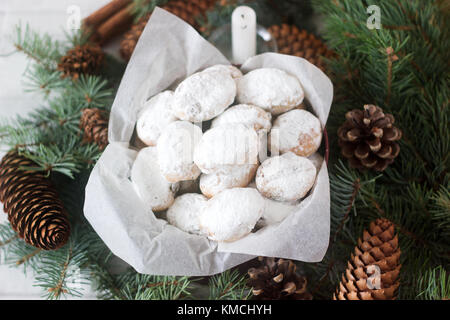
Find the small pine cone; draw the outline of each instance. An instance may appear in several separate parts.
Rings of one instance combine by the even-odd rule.
[[[197,29],[199,28],[197,20],[200,17],[205,16],[206,11],[214,5],[215,0],[194,0],[190,1],[176,0],[171,0],[166,4],[162,8],[179,17]],[[127,61],[129,60],[140,37],[151,15],[141,18],[136,24],[132,26],[131,30],[126,33],[120,45],[120,52],[122,57]]]
[[[312,296],[307,290],[307,279],[296,272],[296,265],[290,260],[271,258],[265,258],[259,257],[258,259],[262,265],[257,268],[250,268],[248,271],[250,278],[248,283],[253,289],[254,298],[258,300],[311,300]]]
[[[106,111],[95,108],[87,108],[82,110],[82,114],[80,120],[80,127],[84,133],[84,138],[86,142],[92,143],[96,143],[102,151],[108,143],[108,117]]]
[[[278,52],[284,54],[292,55],[304,58],[324,71],[326,67],[325,62],[323,58],[330,58],[335,54],[330,50],[328,49],[324,42],[317,38],[312,34],[308,33],[305,29],[300,31],[295,25],[281,24],[283,25],[273,25],[268,29],[277,42]]]
[[[35,167],[37,165],[30,160],[20,155],[15,151],[11,151],[5,155],[0,163],[0,200],[4,205],[4,210],[7,214],[12,227],[25,242],[38,248],[46,250],[53,250],[62,246],[67,242],[70,232],[70,227],[66,212],[60,199],[50,180],[41,172],[23,169],[20,168]]]
[[[370,224],[369,231],[365,230],[362,238],[358,239],[358,244],[355,248],[354,254],[352,254],[345,272],[333,298],[335,300],[395,300],[397,295],[397,290],[400,284],[399,280],[399,276],[401,265],[399,262],[401,251],[398,245],[398,237],[393,223],[386,219],[377,219]]]
[[[399,154],[400,148],[396,141],[400,140],[402,135],[402,131],[393,125],[395,120],[392,114],[385,114],[380,107],[373,105],[365,105],[363,110],[356,109],[348,112],[346,115],[346,120],[342,126],[338,129],[338,139],[341,150],[343,156],[349,160],[350,166],[359,169],[370,168],[376,171],[384,171],[394,160]]]
[[[75,80],[79,78],[82,75],[89,75],[98,74],[102,65],[104,61],[104,53],[99,45],[89,43],[84,45],[79,45],[69,50],[66,55],[61,58],[58,66],[58,70],[62,72],[64,77],[71,77]]]

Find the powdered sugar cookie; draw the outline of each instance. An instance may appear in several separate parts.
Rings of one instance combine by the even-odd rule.
[[[226,241],[228,242],[237,240],[250,233],[261,216],[264,211],[265,202],[263,198],[256,189],[249,188],[235,188],[231,189],[227,189],[221,192],[208,201],[200,216],[200,221],[201,227],[207,234],[209,239],[217,241]]]
[[[309,112],[304,110],[295,109],[283,114],[276,118],[269,136],[269,144],[271,152],[275,154],[283,153],[291,151],[300,156],[308,157],[317,151],[320,146],[322,135],[322,128],[319,119]]]
[[[174,195],[172,191],[172,184],[165,179],[160,172],[159,167],[156,147],[146,147],[139,152],[131,170],[131,180],[138,194],[145,204],[145,205],[150,207],[152,210],[156,212],[165,210],[172,205],[174,199]]]
[[[293,202],[305,196],[312,187],[314,183],[316,175],[316,169],[312,162],[306,158],[298,156],[290,152],[278,156],[270,158],[263,162],[257,171],[255,182],[259,191],[266,197],[278,201],[286,201]]]
[[[201,235],[206,236],[200,229],[200,223],[199,218],[200,214],[205,206],[207,202],[207,198],[201,194],[193,193],[187,193],[176,198],[172,206],[168,209],[167,214],[167,219],[169,223],[186,232],[193,234]]]
[[[194,162],[200,169],[204,173],[208,174],[216,172],[238,165],[253,165],[258,163],[258,135],[254,129],[241,124],[231,124],[212,128],[206,131],[195,149],[194,156]]]
[[[229,108],[223,113],[213,120],[211,127],[215,127],[228,124],[232,124],[241,123],[253,128],[257,131],[264,129],[265,130],[270,130],[272,125],[271,121],[272,117],[270,113],[265,111],[261,108],[253,105],[239,104]]]
[[[214,71],[207,71],[195,73],[187,78],[179,84],[175,91],[172,107],[174,115],[183,120],[187,120],[193,122],[199,122],[209,120],[215,117],[224,111],[227,107],[233,103],[236,93],[236,85],[235,80],[231,77],[230,73],[222,70]]]
[[[228,169],[209,174],[202,174],[200,177],[200,188],[202,193],[209,198],[214,196],[225,189],[229,189],[239,187],[246,187],[252,181],[255,176],[258,165],[256,164],[254,165],[238,165]]]
[[[200,171],[193,161],[193,152],[196,146],[199,142],[202,136],[202,131],[198,126],[186,121],[177,121],[168,125],[166,129],[162,133],[157,143],[157,149],[160,168],[163,175],[169,182],[173,182],[196,179],[200,175]]]
[[[239,69],[232,65],[215,65],[213,66],[212,66],[203,70],[203,72],[212,71],[224,71],[229,73],[233,79],[235,79],[243,76],[242,72]]]
[[[273,114],[271,115],[277,115],[292,109],[302,103],[304,96],[304,91],[298,79],[294,76],[289,74],[285,71],[273,68],[260,68],[249,72],[240,78],[236,79],[237,89],[237,99],[239,103],[256,105]]]
[[[141,141],[150,146],[155,146],[162,131],[167,125],[177,120],[178,120],[172,113],[171,108],[171,104],[173,96],[173,91],[165,91],[156,95],[147,101],[139,115],[136,127],[137,134]]]

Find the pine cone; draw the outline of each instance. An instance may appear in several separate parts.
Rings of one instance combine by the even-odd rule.
[[[23,167],[37,167],[31,160],[19,155],[16,151],[11,151],[5,155],[0,163],[0,201],[4,203],[4,210],[7,214],[12,227],[26,243],[45,250],[53,250],[62,246],[67,242],[70,232],[70,227],[66,212],[59,198],[57,193],[50,180],[42,172],[22,170]]]
[[[82,110],[82,115],[80,119],[80,127],[84,133],[84,138],[86,142],[92,143],[92,142],[97,144],[102,151],[108,143],[108,117],[106,111],[95,108],[88,108]]]
[[[335,54],[330,50],[328,49],[324,42],[317,38],[312,34],[309,33],[305,30],[299,30],[296,26],[292,25],[283,24],[281,25],[273,25],[268,29],[277,42],[278,52],[284,54],[292,55],[304,58],[324,71],[326,66],[323,58],[330,58]]]
[[[307,291],[307,279],[296,272],[296,265],[290,260],[271,258],[265,258],[259,257],[258,259],[261,263],[260,268],[250,268],[248,271],[250,278],[248,283],[253,289],[254,298],[260,300],[311,300],[312,298],[311,294]]]
[[[190,1],[176,0],[171,0],[165,5],[162,8],[181,18],[194,27],[198,29],[199,27],[197,20],[200,16],[204,16],[207,10],[213,6],[216,0],[194,0]],[[125,34],[120,46],[120,52],[122,57],[127,61],[130,59],[138,40],[142,33],[151,15],[142,18]]]
[[[400,284],[399,279],[400,267],[399,260],[401,252],[398,243],[398,237],[395,233],[395,228],[392,222],[386,219],[378,219],[370,224],[369,231],[365,230],[362,238],[358,239],[358,243],[353,254],[348,262],[348,266],[336,291],[333,297],[334,300],[391,300],[396,299],[397,294],[397,290]],[[379,266],[378,274],[374,266]]]
[[[61,59],[58,65],[58,70],[62,72],[64,77],[71,77],[75,80],[79,78],[81,74],[82,75],[91,75],[96,74],[99,72],[104,60],[104,54],[100,46],[96,44],[88,44],[83,45],[79,45],[74,48],[70,49]]]
[[[392,163],[399,153],[400,149],[399,145],[395,142],[401,139],[402,134],[401,130],[393,126],[395,119],[391,114],[385,114],[380,107],[373,105],[365,105],[363,110],[354,109],[346,114],[346,121],[338,130],[339,145],[343,156],[348,159],[351,166],[358,169],[371,168],[377,171],[382,171],[386,169],[388,165]]]

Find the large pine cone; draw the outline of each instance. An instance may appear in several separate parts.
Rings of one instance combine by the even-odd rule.
[[[214,5],[215,0],[194,0],[190,1],[176,0],[171,0],[165,5],[161,7],[179,17],[194,27],[198,29],[199,26],[197,22],[198,18],[205,15],[206,11]],[[140,37],[151,15],[147,16],[142,18],[125,34],[120,46],[120,52],[122,57],[127,61],[129,60]]]
[[[96,143],[102,151],[108,143],[108,116],[106,111],[95,108],[87,108],[82,110],[82,114],[80,120],[80,127],[83,131],[84,135],[84,141],[91,143]]]
[[[70,232],[70,227],[66,212],[51,181],[41,172],[26,170],[20,168],[36,167],[36,164],[24,157],[19,155],[14,150],[4,156],[0,164],[0,201],[4,203],[4,210],[7,214],[12,227],[24,241],[38,248],[46,250],[51,250],[56,249],[64,245],[68,240]]]
[[[348,112],[346,115],[346,121],[338,130],[339,145],[343,156],[348,159],[351,166],[358,169],[371,168],[377,171],[383,171],[389,166],[399,154],[400,148],[396,141],[400,140],[402,135],[401,130],[393,126],[395,119],[391,114],[385,114],[380,107],[373,105],[365,105],[363,110],[356,109]]]
[[[334,300],[388,300],[395,299],[397,295],[397,290],[400,284],[399,280],[399,276],[401,265],[399,262],[401,252],[398,244],[398,240],[393,223],[386,219],[378,219],[370,224],[369,231],[365,230],[362,238],[358,239],[358,243],[353,254],[348,262],[348,266],[336,291],[333,297]]]
[[[324,58],[331,58],[334,53],[326,46],[324,42],[317,38],[312,34],[308,33],[305,29],[300,31],[295,25],[281,24],[283,25],[273,25],[268,29],[277,42],[278,52],[284,54],[292,55],[304,58],[321,69],[322,71],[326,71],[326,66]]]
[[[307,279],[296,272],[296,265],[290,260],[271,258],[264,258],[260,257],[261,266],[257,268],[250,268],[248,271],[250,278],[248,283],[253,289],[254,298],[260,300],[311,300],[312,296],[307,290]]]
[[[79,45],[69,50],[66,55],[62,57],[58,65],[58,70],[62,72],[64,77],[71,77],[75,80],[79,78],[81,74],[82,75],[91,75],[98,74],[103,64],[104,60],[104,53],[99,45],[90,43],[83,45]]]

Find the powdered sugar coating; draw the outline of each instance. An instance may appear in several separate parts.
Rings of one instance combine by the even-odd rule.
[[[239,69],[232,65],[223,65],[219,64],[207,68],[203,70],[203,72],[210,71],[224,71],[229,73],[233,79],[235,79],[243,76],[242,72]]]
[[[258,146],[259,142],[258,135],[254,129],[242,124],[231,124],[212,128],[205,132],[199,143],[195,149],[194,156],[195,164],[200,168],[202,172],[208,174],[216,172],[220,170],[224,170],[235,165],[254,164],[258,164]]]
[[[160,168],[163,175],[168,181],[173,182],[196,179],[200,175],[200,171],[193,161],[193,152],[196,146],[199,142],[202,136],[202,131],[198,126],[186,121],[177,121],[168,125],[166,129],[162,133],[157,143],[157,149]]]
[[[288,152],[293,152],[300,156],[308,157],[317,151],[320,146],[322,135],[322,128],[319,119],[311,113],[305,110],[296,109],[283,114],[276,118],[269,136],[271,152],[276,154]],[[278,143],[271,143],[277,138]]]
[[[207,232],[209,239],[217,241],[234,241],[239,239],[250,233],[261,216],[264,211],[265,202],[263,198],[256,189],[250,188],[234,188],[224,190],[209,200],[201,214],[200,219],[201,228]]]
[[[179,84],[175,91],[172,107],[174,115],[183,120],[187,120],[193,122],[199,122],[209,120],[215,117],[224,111],[229,106],[233,103],[236,95],[236,85],[235,80],[231,77],[230,73],[222,70],[215,70],[195,73],[187,78]]]
[[[139,114],[136,128],[137,134],[141,141],[150,146],[155,146],[160,135],[164,128],[169,124],[177,120],[178,120],[172,113],[171,106],[173,95],[173,91],[164,91],[154,96],[145,103],[143,110]]]
[[[207,235],[200,229],[200,223],[199,218],[200,214],[205,206],[207,202],[207,198],[201,194],[193,193],[187,193],[176,198],[172,206],[168,209],[167,214],[167,219],[169,223],[182,230],[189,233],[194,234],[205,236]]]
[[[225,189],[229,189],[239,187],[247,187],[248,185],[253,179],[256,173],[258,166],[257,164],[253,165],[237,165],[232,167],[225,170],[220,170],[217,172],[209,174],[202,174],[200,177],[200,188],[203,194],[209,198],[214,196]]]
[[[237,102],[245,104],[252,104],[260,107],[272,113],[272,115],[277,115],[292,109],[302,103],[304,96],[304,91],[298,79],[294,76],[289,74],[285,71],[273,68],[260,68],[249,72],[240,78],[236,79],[237,89]]]
[[[304,197],[312,187],[314,183],[316,175],[316,169],[312,162],[306,158],[295,155],[294,153],[289,152],[279,156],[270,158],[263,162],[258,169],[255,180],[257,188],[265,197],[278,201],[287,201],[291,202],[296,201]]]
[[[145,204],[145,205],[150,207],[154,212],[162,211],[171,206],[174,200],[174,195],[172,191],[172,184],[165,179],[164,176],[160,173],[158,161],[156,147],[148,147],[143,149],[139,152],[135,161],[133,164],[131,172],[131,180],[138,194]]]
[[[271,124],[272,117],[270,113],[265,111],[261,108],[253,105],[240,104],[231,107],[226,110],[212,121],[211,127],[216,127],[221,125],[241,123],[253,128],[257,131],[263,129],[267,131],[271,129],[272,123]]]

